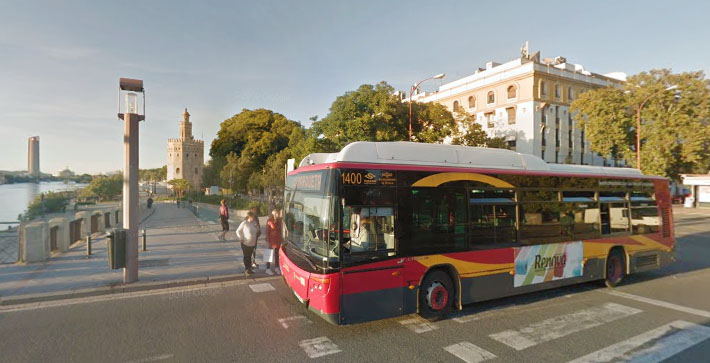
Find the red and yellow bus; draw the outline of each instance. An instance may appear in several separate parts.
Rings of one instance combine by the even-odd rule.
[[[674,243],[671,202],[667,179],[642,175],[637,169],[550,164],[537,157],[506,150],[401,142],[356,142],[346,146],[338,153],[309,155],[287,176],[284,204],[284,245],[279,252],[283,277],[298,299],[313,311],[333,324],[348,324],[414,313],[435,321],[465,304],[594,280],[604,280],[609,287],[619,284],[627,274],[655,269],[673,262]]]

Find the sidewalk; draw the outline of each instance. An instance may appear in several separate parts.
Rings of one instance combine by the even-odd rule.
[[[230,220],[230,231],[227,236],[228,242],[219,241],[217,237],[221,228],[212,217],[207,207],[201,220],[185,208],[177,208],[174,204],[157,203],[153,214],[142,222],[141,229],[147,229],[147,252],[139,252],[139,281],[131,284],[122,284],[122,270],[111,270],[108,266],[106,251],[106,239],[96,234],[92,244],[92,256],[86,257],[86,242],[76,242],[68,252],[41,263],[27,264],[0,265],[0,305],[131,291],[240,279],[244,279],[241,247],[235,240],[234,231],[241,220]],[[263,271],[262,255],[265,248],[264,234],[266,224],[262,223],[262,237],[258,240],[257,261]],[[260,271],[255,277],[267,275]],[[142,241],[139,236],[139,250]]]

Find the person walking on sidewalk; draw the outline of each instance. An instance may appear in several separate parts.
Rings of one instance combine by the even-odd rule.
[[[282,242],[282,234],[281,236],[282,224],[280,214],[278,209],[273,209],[271,215],[267,221],[266,228],[266,241],[269,249],[271,249],[271,261],[267,260],[266,263],[266,274],[271,275],[275,274],[280,274],[279,261],[279,248]],[[273,261],[273,267],[270,266]]]
[[[258,218],[259,214],[258,209],[257,207],[253,207],[249,209],[249,213],[253,213],[254,217],[254,221],[250,223],[254,223],[257,230],[256,238],[257,242],[259,237],[260,237],[261,233],[260,223]],[[258,270],[258,264],[256,264],[256,249],[253,250],[252,261],[252,268]],[[248,218],[248,215],[246,219],[245,217],[245,222]]]
[[[253,273],[252,264],[252,255],[256,247],[257,239],[257,227],[254,222],[255,218],[255,214],[249,210],[246,220],[242,221],[236,231],[237,236],[241,243],[241,247],[243,252],[243,259],[245,270],[245,274],[248,278]]]
[[[219,210],[219,219],[222,227],[222,231],[218,238],[223,241],[226,240],[225,237],[226,234],[229,230],[229,212],[225,199],[221,199],[221,204]]]

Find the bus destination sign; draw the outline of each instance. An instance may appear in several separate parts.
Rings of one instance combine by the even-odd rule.
[[[396,178],[393,172],[381,170],[342,170],[341,175],[341,181],[343,185],[370,185],[395,186]]]

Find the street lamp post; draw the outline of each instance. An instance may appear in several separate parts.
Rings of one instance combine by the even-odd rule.
[[[118,118],[124,120],[124,164],[123,187],[123,227],[126,232],[126,259],[123,274],[124,283],[134,282],[138,280],[138,238],[139,216],[138,202],[139,154],[139,122],[145,119],[145,93],[142,80],[121,78],[119,84],[119,109]],[[139,114],[139,101],[137,93],[143,93],[142,114]],[[125,97],[125,105],[120,101]]]
[[[418,82],[414,85],[412,87],[410,90],[409,99],[409,141],[412,141],[412,95],[415,90],[417,90],[422,83],[428,80],[435,79],[443,79],[446,75],[442,73],[425,79]]]
[[[641,168],[641,144],[640,140],[641,126],[641,112],[646,103],[652,98],[663,92],[673,90],[677,88],[677,85],[673,85],[661,90],[660,90],[648,96],[637,106],[636,111],[636,168],[640,170]]]

